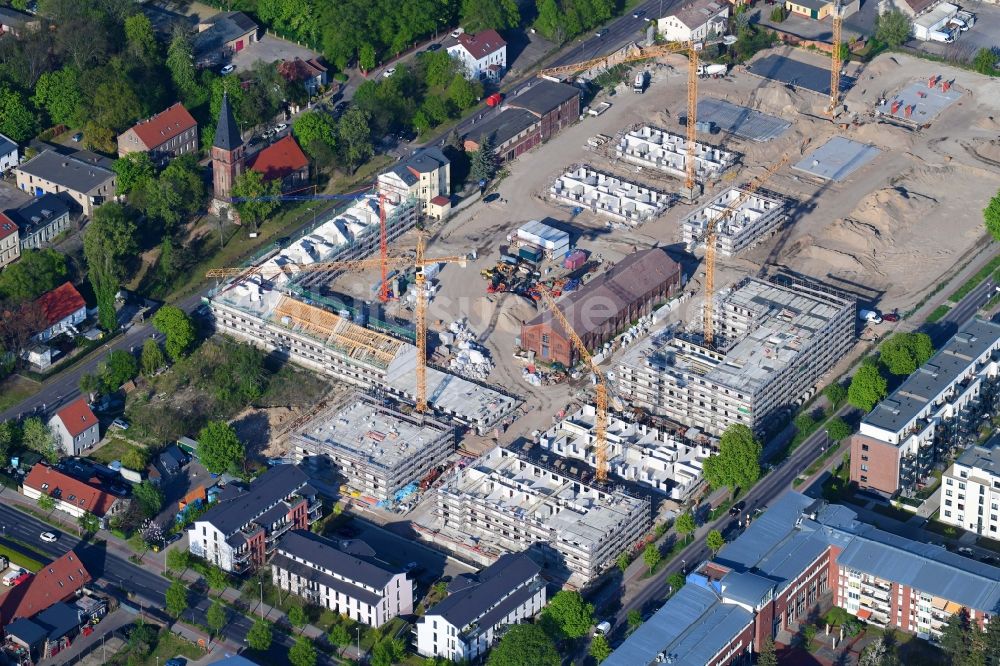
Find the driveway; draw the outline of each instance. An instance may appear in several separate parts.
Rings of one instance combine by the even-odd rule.
[[[13,180],[4,180],[0,182],[0,210],[15,208],[30,200],[31,196],[23,192],[16,187]]]
[[[235,65],[238,71],[248,71],[256,61],[273,62],[277,60],[290,60],[298,57],[304,60],[317,57],[317,53],[294,43],[278,38],[268,32],[260,41],[249,46],[231,57],[230,62]]]
[[[912,40],[906,45],[925,52],[944,57],[966,60],[971,60],[979,49],[983,48],[992,49],[1000,47],[1000,7],[994,6],[980,2],[974,2],[961,6],[976,15],[975,25],[966,32],[961,32],[952,44],[926,41]]]

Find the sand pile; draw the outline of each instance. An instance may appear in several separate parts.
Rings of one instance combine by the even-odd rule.
[[[912,191],[903,186],[897,186],[878,190],[868,195],[855,210],[852,217],[861,222],[868,224],[879,237],[888,236],[887,240],[891,243],[892,235],[907,227],[916,220],[926,217],[933,217],[938,203],[937,199],[927,195]]]
[[[985,159],[1000,162],[1000,141],[995,139],[991,140],[979,142],[972,145],[973,150],[981,157]]]

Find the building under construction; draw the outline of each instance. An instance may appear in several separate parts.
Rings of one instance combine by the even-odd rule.
[[[624,133],[616,148],[615,153],[618,158],[641,166],[651,168],[679,178],[685,177],[688,157],[687,138],[649,125],[643,125]],[[695,179],[699,182],[706,182],[718,178],[738,161],[739,155],[707,144],[695,143]]]
[[[856,302],[844,296],[824,291],[814,285],[802,283],[786,286],[749,277],[728,292],[717,295],[713,316],[715,348],[705,347],[700,336],[661,332],[628,351],[617,367],[617,391],[623,399],[676,422],[719,435],[731,424],[742,423],[759,433],[777,412],[805,398],[827,371],[849,351],[854,342]]]
[[[496,447],[465,468],[448,474],[437,491],[436,516],[441,531],[457,543],[456,551],[469,551],[495,558],[505,553],[516,553],[530,548],[537,552],[550,570],[568,575],[570,583],[582,586],[613,565],[621,553],[633,549],[652,523],[649,501],[632,496],[619,489],[594,487],[561,472],[528,460],[511,450]]]
[[[405,414],[382,400],[362,393],[355,393],[339,404],[317,415],[291,436],[292,449],[297,462],[309,457],[322,457],[333,463],[348,492],[354,496],[364,498],[371,503],[401,500],[408,490],[444,461],[455,449],[455,430],[443,421],[416,414]]]
[[[708,203],[690,214],[682,220],[683,240],[690,250],[705,243],[705,236],[708,225],[716,221],[716,251],[723,256],[733,256],[753,246],[778,227],[786,218],[784,200],[758,192],[749,194],[741,188],[729,188],[714,198]],[[734,210],[722,222],[717,223],[729,210]],[[743,199],[736,209],[730,208]]]

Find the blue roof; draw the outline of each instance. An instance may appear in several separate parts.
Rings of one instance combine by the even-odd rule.
[[[722,592],[724,598],[756,608],[768,597],[770,592],[775,586],[775,581],[753,573],[732,571],[721,578]]]
[[[641,666],[654,663],[661,652],[672,658],[672,663],[678,665],[707,664],[753,621],[753,614],[738,605],[723,603],[714,591],[691,582],[683,587],[651,618],[643,624],[604,662],[602,666]]]

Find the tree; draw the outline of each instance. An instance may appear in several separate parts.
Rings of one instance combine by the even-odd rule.
[[[133,500],[138,504],[143,515],[148,518],[154,518],[159,512],[163,506],[164,500],[164,493],[155,485],[147,480],[133,487]]]
[[[146,519],[139,528],[139,533],[148,548],[158,544],[162,544],[164,540],[164,536],[163,531],[159,524],[152,520]]]
[[[374,47],[369,43],[364,43],[359,50],[358,55],[359,68],[365,72],[372,70],[376,64],[376,53]]]
[[[66,281],[67,271],[65,255],[51,249],[31,249],[23,252],[19,261],[7,266],[0,275],[0,297],[19,302],[37,299],[42,294],[55,288]]]
[[[738,488],[748,489],[760,478],[760,459],[762,451],[761,443],[754,436],[751,430],[745,425],[736,423],[729,426],[724,432],[720,440],[719,454],[710,456],[704,463],[704,475],[713,488],[727,486],[734,491]]]
[[[487,666],[560,666],[561,659],[552,640],[545,633],[539,625],[529,624],[518,624],[509,628],[501,640],[488,655]]]
[[[193,101],[199,90],[197,79],[197,73],[194,63],[193,51],[190,40],[186,32],[178,29],[174,34],[168,47],[167,55],[165,63],[175,88],[187,102]]]
[[[154,327],[166,336],[165,347],[167,353],[173,361],[177,361],[185,355],[196,338],[196,331],[193,323],[187,313],[175,306],[164,305],[154,315],[151,322]]]
[[[27,103],[23,95],[5,85],[0,85],[0,133],[19,143],[27,142],[35,133],[37,129],[37,120]]]
[[[776,647],[773,638],[769,636],[765,639],[757,658],[757,666],[778,666],[778,662],[776,652]]]
[[[713,553],[717,553],[725,545],[725,541],[720,531],[718,530],[711,530],[706,537],[706,544]]]
[[[293,606],[288,610],[287,615],[288,619],[291,624],[296,627],[302,627],[308,622],[303,608],[299,606]]]
[[[156,179],[148,181],[141,195],[132,197],[148,216],[162,222],[163,231],[168,234],[173,232],[179,224],[202,208],[206,196],[206,192],[200,169],[194,155],[184,155],[172,160]]]
[[[983,639],[983,647],[984,655],[989,666],[1000,666],[1000,621],[995,614],[988,623],[986,629]]]
[[[875,27],[875,38],[893,48],[900,46],[909,38],[911,28],[910,21],[903,13],[897,10],[893,10],[877,17]]]
[[[19,429],[14,421],[5,421],[0,423],[0,467],[5,467],[9,464],[10,452],[20,434]]]
[[[401,640],[390,638],[379,642],[373,647],[371,662],[371,666],[390,666],[402,660],[405,656],[405,645]]]
[[[144,656],[148,655],[157,636],[157,630],[153,627],[145,623],[140,615],[135,621],[133,627],[128,635],[128,646],[134,651]]]
[[[520,22],[520,15],[517,3],[513,0],[463,0],[461,4],[461,22],[466,30],[475,33],[486,29],[505,30],[516,28]]]
[[[913,333],[896,333],[890,336],[881,346],[879,350],[879,360],[892,375],[909,375],[934,355],[933,343],[927,333]]]
[[[166,360],[158,342],[151,337],[145,340],[141,352],[141,362],[142,374],[148,377],[155,375],[166,363]]]
[[[269,650],[272,642],[272,627],[270,623],[261,618],[256,620],[247,634],[247,644],[254,650],[261,652],[265,652]]]
[[[653,543],[648,543],[643,552],[643,560],[648,568],[650,573],[655,569],[662,559],[662,555],[657,545]]]
[[[293,122],[293,132],[299,141],[311,155],[313,155],[314,145],[318,144],[333,148],[335,144],[336,127],[328,114],[313,111],[304,113]]]
[[[227,423],[220,421],[210,421],[200,432],[198,438],[198,457],[200,461],[209,472],[217,474],[240,468],[245,458],[245,447],[239,440],[234,429]]]
[[[828,437],[834,442],[838,442],[850,436],[853,431],[849,424],[839,417],[835,417],[828,422],[825,427]]]
[[[639,627],[643,622],[642,613],[637,609],[631,609],[627,615],[627,624],[630,631],[633,631]]]
[[[850,404],[866,412],[871,411],[878,402],[887,395],[887,382],[876,365],[868,364],[862,364],[853,376],[848,389],[848,400]]]
[[[997,56],[990,48],[980,48],[976,53],[972,62],[973,69],[978,72],[985,75],[993,75],[996,71]]]
[[[213,635],[217,635],[225,625],[227,621],[227,616],[225,606],[217,599],[212,602],[206,614],[206,619],[207,625]]]
[[[675,528],[678,534],[684,537],[686,537],[695,531],[697,526],[695,519],[692,513],[688,511],[678,517],[675,524]]]
[[[105,391],[110,393],[116,391],[124,384],[137,376],[139,368],[137,360],[130,352],[122,350],[112,350],[98,366],[98,372]]]
[[[289,650],[288,655],[289,662],[294,666],[315,666],[317,659],[317,652],[310,639],[304,635],[299,637]]]
[[[47,424],[37,417],[30,417],[24,421],[22,426],[21,441],[23,446],[40,454],[52,465],[59,460],[59,452],[57,448],[55,436]]]
[[[686,583],[686,579],[682,572],[674,572],[667,577],[667,581],[671,589],[671,594],[676,594]]]
[[[182,572],[188,568],[190,563],[190,552],[184,549],[173,549],[167,551],[166,561],[167,567],[172,570],[178,572]]]
[[[992,198],[983,213],[984,217],[984,221],[986,228],[995,240],[1000,240],[1000,192]]]
[[[488,136],[483,139],[478,150],[472,154],[470,175],[474,180],[481,181],[490,181],[496,174],[498,167],[498,161],[495,153],[494,144],[492,136]]]
[[[55,509],[55,500],[50,495],[42,494],[37,499],[37,504],[43,511],[50,512]]]
[[[838,382],[836,382],[824,388],[823,393],[835,411],[847,398],[847,390],[843,385]]]
[[[611,655],[612,650],[605,636],[598,633],[592,640],[588,652],[595,660],[599,665]]]
[[[374,152],[371,139],[370,116],[368,112],[352,106],[344,114],[338,123],[337,134],[349,166],[349,170],[353,173],[355,169],[359,164],[373,156]]]
[[[447,95],[449,100],[460,110],[465,110],[473,106],[482,93],[482,89],[480,84],[474,83],[465,77],[463,73],[456,73],[448,87]]]
[[[165,595],[166,609],[169,614],[175,618],[179,618],[188,607],[189,603],[188,596],[188,589],[185,583],[180,580],[174,580],[168,588]]]
[[[119,204],[113,202],[104,204],[97,209],[84,235],[84,254],[87,261],[89,278],[97,300],[99,322],[104,329],[111,332],[117,328],[117,317],[115,307],[115,297],[127,272],[126,265],[136,252],[135,226],[123,207]]]
[[[969,654],[972,643],[972,630],[967,609],[963,607],[960,611],[951,615],[942,630],[939,644],[944,651],[951,656],[952,663],[959,666],[964,666],[965,661]]]
[[[798,433],[807,433],[812,431],[816,425],[816,421],[809,411],[804,411],[796,416],[793,421],[793,425]]]
[[[44,110],[53,124],[78,125],[84,120],[85,108],[85,101],[80,82],[80,74],[75,68],[68,66],[55,71],[42,73],[35,86],[32,101],[37,108]]]
[[[592,604],[586,603],[579,591],[563,590],[556,593],[542,612],[541,619],[541,625],[554,640],[561,640],[565,638],[574,639],[584,636],[594,624],[594,608]]]
[[[146,449],[141,449],[135,446],[129,446],[123,453],[121,457],[122,466],[129,469],[139,471],[145,470],[148,465],[148,455]]]
[[[254,229],[258,229],[259,224],[280,207],[280,200],[276,198],[281,192],[281,181],[277,178],[265,180],[262,174],[251,169],[247,169],[237,177],[232,189],[233,198],[240,199],[235,205],[242,221],[252,225]]]
[[[338,622],[332,626],[327,636],[329,643],[338,649],[341,654],[344,647],[345,647],[351,643],[351,636],[344,624]]]
[[[113,165],[116,176],[116,190],[119,195],[125,195],[138,188],[144,190],[155,177],[155,167],[147,152],[134,152],[117,159]]]
[[[616,564],[620,570],[624,574],[627,570],[627,569],[631,562],[630,554],[626,551],[621,553],[616,560]]]

